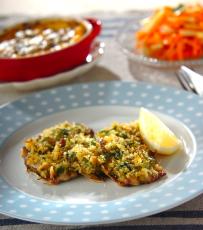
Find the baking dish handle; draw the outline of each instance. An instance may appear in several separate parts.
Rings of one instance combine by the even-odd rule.
[[[85,19],[91,23],[93,28],[89,36],[89,38],[90,36],[92,40],[97,37],[100,33],[102,28],[101,21],[97,19],[91,18],[87,18]]]

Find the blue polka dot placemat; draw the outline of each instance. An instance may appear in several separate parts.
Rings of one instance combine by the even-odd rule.
[[[196,154],[189,167],[181,172],[171,181],[148,192],[130,195],[118,199],[101,202],[87,203],[73,203],[59,201],[45,200],[38,197],[34,197],[10,185],[0,173],[0,212],[6,215],[29,221],[51,224],[71,225],[80,224],[84,225],[109,223],[118,222],[136,219],[158,213],[179,205],[199,195],[203,190],[203,167],[203,98],[176,89],[164,87],[160,87],[150,84],[112,81],[114,82],[103,82],[71,85],[39,92],[6,105],[0,109],[0,125],[1,129],[0,140],[1,147],[0,154],[0,163],[4,148],[4,144],[8,142],[13,134],[20,129],[37,120],[64,111],[80,108],[90,108],[93,106],[112,106],[110,107],[118,106],[138,108],[142,106],[175,118],[180,121],[191,130],[195,139],[197,150]]]

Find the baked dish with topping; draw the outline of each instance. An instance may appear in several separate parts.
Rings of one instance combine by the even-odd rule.
[[[84,19],[86,18],[51,17],[53,18],[42,18],[26,21],[0,30],[0,81],[26,81],[49,76],[72,69],[87,62],[86,59],[91,50],[94,40],[99,34],[101,30],[101,24],[99,20],[92,18]]]
[[[137,122],[128,123],[113,123],[111,127],[104,129],[97,133],[97,135],[100,139],[101,149],[102,147],[102,153],[99,158],[103,172],[109,177],[120,185],[125,186],[129,186],[142,184],[151,183],[166,175],[164,170],[154,157],[154,153],[150,151],[148,147],[143,141],[140,134],[138,124]]]
[[[51,18],[47,18],[18,24],[13,27],[4,30],[0,35],[0,57],[16,58],[40,55],[47,53],[51,51],[56,51],[74,44],[74,43],[78,42],[87,34],[88,30],[85,21],[81,21],[73,19]]]

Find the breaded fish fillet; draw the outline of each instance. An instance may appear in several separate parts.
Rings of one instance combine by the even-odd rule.
[[[149,149],[146,144],[144,144],[142,139],[140,135],[139,128],[137,122],[133,122],[128,124],[122,123],[114,123],[111,127],[104,129],[97,133],[98,138],[100,138],[100,144],[102,149],[102,153],[99,158],[103,172],[114,181],[123,186],[129,186],[150,183],[155,181],[162,177],[166,174],[162,167],[156,160],[153,156],[153,153]]]
[[[101,153],[101,150],[99,142],[97,141],[95,137],[83,136],[83,134],[79,134],[75,139],[75,144],[73,148],[68,152],[67,151],[67,156],[74,156],[79,165],[79,173],[88,178],[92,179],[96,181],[103,181],[105,176],[101,169],[101,166],[99,162],[98,158]]]
[[[101,170],[98,166],[98,162],[96,157],[97,153],[96,149],[98,144],[95,140],[94,133],[91,129],[82,124],[78,124],[65,122],[44,130],[41,134],[36,137],[26,140],[24,147],[22,149],[21,154],[24,159],[24,162],[27,168],[27,170],[35,173],[49,183],[53,184],[57,184],[64,181],[67,181],[81,174],[82,174],[92,179],[101,180],[103,174]]]

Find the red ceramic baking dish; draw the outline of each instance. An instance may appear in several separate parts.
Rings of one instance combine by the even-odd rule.
[[[101,28],[101,23],[98,19],[89,18],[87,19],[81,19],[83,20],[75,19],[80,21],[85,27],[86,31],[83,37],[79,41],[72,44],[64,48],[54,51],[52,51],[37,55],[37,54],[29,56],[16,57],[0,57],[0,81],[7,81],[5,82],[14,81],[26,81],[31,80],[36,78],[40,78],[48,76],[71,69],[83,63],[90,50],[93,40],[100,34]],[[15,28],[15,26],[12,27]]]

